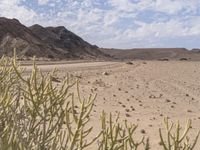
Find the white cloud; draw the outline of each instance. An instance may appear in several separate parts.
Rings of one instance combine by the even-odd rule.
[[[135,7],[135,5],[129,0],[109,0],[109,2],[108,3],[112,5],[110,6],[112,6],[119,10],[120,11],[128,11],[129,12],[134,11]]]
[[[107,26],[113,25],[115,23],[119,20],[119,14],[115,12],[108,12],[110,13],[106,13],[104,17],[104,25]]]
[[[33,22],[34,17],[38,16],[37,15],[33,10],[26,7],[27,6],[22,6],[21,3],[23,0],[1,0],[0,3],[0,16],[5,17],[12,18],[16,18],[20,20],[24,23],[31,22]]]
[[[39,5],[43,6],[44,5],[48,5],[52,7],[55,7],[56,3],[59,3],[63,0],[37,0],[38,4]],[[27,0],[25,0],[25,1],[26,1]],[[66,1],[67,1],[68,0],[66,0]]]
[[[157,22],[149,24],[145,23],[139,23],[142,25],[136,29],[128,29],[124,31],[124,35],[131,38],[165,38],[170,36],[177,37],[183,36],[187,35],[187,32],[182,23],[177,20],[171,20],[167,22]]]
[[[38,4],[41,5],[45,5],[51,0],[38,0]]]
[[[135,2],[134,2],[130,0],[109,0],[109,4],[110,4],[117,9],[121,11],[125,11],[130,12],[137,11],[151,10],[155,12],[161,12],[172,15],[175,14],[179,13],[180,11],[189,12],[194,12],[198,9],[200,5],[200,1],[198,0],[160,0],[146,0]]]
[[[196,11],[196,10],[198,7],[198,1],[196,0],[190,0],[192,1],[184,0],[175,0],[177,1],[171,0],[158,0],[154,2],[155,4],[153,8],[152,6],[152,10],[157,11],[163,12],[167,14],[174,15],[172,14],[176,14],[182,11],[185,12],[191,12]]]

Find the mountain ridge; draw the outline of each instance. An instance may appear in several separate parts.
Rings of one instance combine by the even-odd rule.
[[[17,19],[9,19],[4,17],[0,17],[0,56],[5,55],[11,56],[15,47],[19,57],[33,57],[31,56],[42,57],[52,59],[86,59],[105,58],[109,56],[100,51],[98,47],[91,44],[85,41],[80,37],[72,32],[68,30],[63,26],[53,27],[43,27],[37,24],[30,27],[27,27],[19,22]]]

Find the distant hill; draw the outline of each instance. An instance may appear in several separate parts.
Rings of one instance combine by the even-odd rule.
[[[112,57],[116,59],[125,60],[129,59],[130,60],[169,60],[200,60],[200,49],[194,49],[190,51],[188,49],[182,48],[136,48],[134,49],[128,49],[124,50],[118,49],[101,49],[102,52],[108,54]]]
[[[0,16],[0,56],[5,55],[11,56],[13,53],[13,49],[16,48],[18,57],[29,57],[36,56],[41,58],[60,59],[86,59],[105,58],[109,55],[105,55],[102,51],[100,51],[98,47],[90,44],[75,34],[71,32],[62,26],[58,27],[43,27],[39,25],[34,25],[30,27],[27,27],[22,24],[16,19],[8,19]]]

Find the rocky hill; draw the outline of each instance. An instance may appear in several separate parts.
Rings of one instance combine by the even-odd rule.
[[[62,26],[58,27],[43,27],[39,25],[34,25],[30,27],[25,26],[15,19],[8,19],[0,16],[0,56],[5,55],[11,56],[13,53],[13,49],[16,48],[17,53],[18,57],[30,57],[35,56],[40,58],[61,59],[85,59],[104,58],[109,56],[100,51],[98,47],[90,44],[75,34],[71,32]]]

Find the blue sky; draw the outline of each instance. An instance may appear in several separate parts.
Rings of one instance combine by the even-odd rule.
[[[63,26],[80,36],[87,41],[100,47],[118,48],[155,47],[173,47],[200,48],[200,0],[0,0],[0,16],[11,18],[16,18],[20,20],[20,22],[28,26],[35,24],[40,24],[44,26]]]

